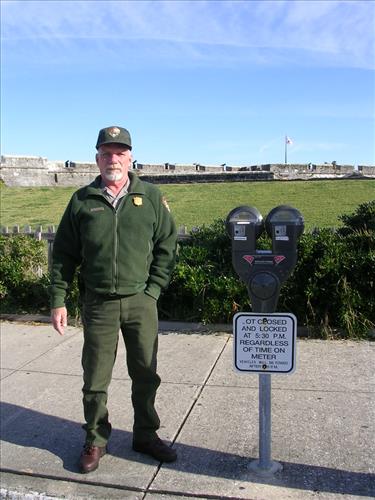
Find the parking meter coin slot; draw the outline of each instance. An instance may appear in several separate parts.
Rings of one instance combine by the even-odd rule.
[[[278,226],[274,226],[274,236],[276,239],[277,240],[284,240],[288,241],[289,239],[287,233],[287,229],[286,225],[276,225]]]
[[[234,234],[233,236],[235,240],[242,239],[240,240],[247,239],[246,234],[245,225],[239,224],[235,224],[234,227]]]

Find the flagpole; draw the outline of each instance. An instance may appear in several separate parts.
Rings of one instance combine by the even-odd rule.
[[[284,138],[285,146],[285,166],[287,163],[287,137],[285,134],[285,140]]]

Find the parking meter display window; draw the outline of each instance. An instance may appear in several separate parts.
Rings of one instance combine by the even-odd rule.
[[[248,213],[250,212],[244,211],[237,211],[231,216],[230,221],[231,222],[242,222],[249,223],[251,219],[251,214]]]

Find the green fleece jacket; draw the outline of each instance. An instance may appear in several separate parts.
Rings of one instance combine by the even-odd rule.
[[[80,265],[80,278],[85,288],[100,294],[110,294],[129,295],[143,291],[156,299],[159,297],[161,289],[167,286],[174,265],[177,238],[175,224],[158,188],[152,184],[142,181],[134,174],[129,172],[130,183],[128,193],[121,200],[116,210],[105,198],[101,189],[101,176],[97,177],[93,183],[80,189],[74,193],[66,209],[58,228],[54,242],[50,292],[52,308],[64,306],[67,289],[73,280],[76,269]]]

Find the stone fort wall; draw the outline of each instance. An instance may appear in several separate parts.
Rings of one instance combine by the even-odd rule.
[[[375,178],[375,166],[360,166],[356,169],[354,165],[339,165],[335,163],[318,165],[312,164],[270,164],[243,166],[184,164],[145,164],[133,162],[133,171],[146,180],[157,183],[218,182],[254,180],[285,180],[331,178]],[[83,186],[93,181],[98,174],[98,169],[95,163],[52,161],[44,157],[9,156],[3,154],[0,165],[0,179],[8,186],[22,186],[26,187],[47,186],[53,187],[64,186]]]

